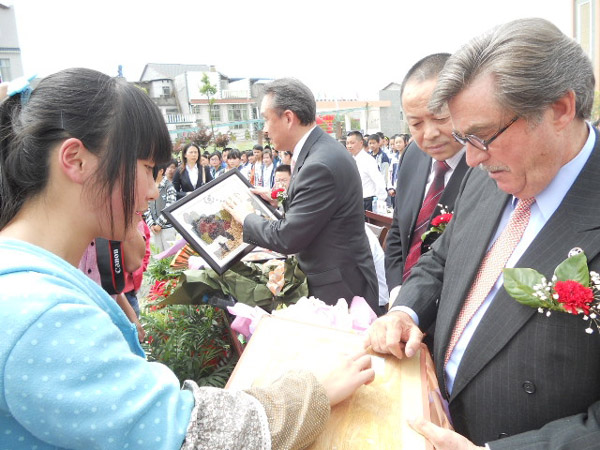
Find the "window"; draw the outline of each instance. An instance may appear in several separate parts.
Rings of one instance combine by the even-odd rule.
[[[170,86],[162,86],[162,96],[165,97],[170,97],[171,95],[171,90]]]
[[[220,105],[216,104],[212,104],[210,108],[210,118],[212,122],[221,122],[221,109]]]
[[[193,114],[201,114],[202,110],[201,105],[191,105],[190,108],[190,112]]]
[[[249,120],[249,116],[248,109],[246,105],[238,104],[233,105],[228,105],[228,118],[229,122],[240,122]],[[232,126],[229,128],[238,129],[247,128],[249,124],[237,124]]]
[[[10,59],[0,59],[0,82],[8,81],[12,80],[11,67],[10,63]]]

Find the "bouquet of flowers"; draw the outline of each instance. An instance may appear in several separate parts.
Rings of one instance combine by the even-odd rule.
[[[585,330],[589,335],[594,332],[594,326],[600,333],[600,275],[593,271],[588,271],[586,255],[582,252],[567,259],[557,266],[550,282],[541,274],[533,269],[527,268],[504,268],[504,287],[511,296],[520,303],[532,307],[537,308],[539,312],[550,316],[552,311],[558,311],[582,316],[583,320],[590,323]]]

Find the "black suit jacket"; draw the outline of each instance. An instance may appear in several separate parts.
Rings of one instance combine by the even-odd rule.
[[[457,372],[449,406],[455,430],[479,444],[489,441],[492,449],[509,448],[530,449],[597,448],[600,439],[600,334],[588,334],[583,330],[589,325],[579,316],[557,312],[548,317],[535,309],[519,304],[501,287],[477,328],[465,352]],[[422,330],[436,320],[434,355],[438,379],[444,392],[443,359],[457,317],[510,196],[499,190],[487,174],[472,168],[466,175],[455,205],[455,215],[446,230],[414,267],[395,304],[408,306],[417,313]],[[535,269],[550,279],[557,265],[566,259],[571,249],[579,246],[586,253],[590,270],[600,272],[600,136],[596,131],[596,145],[586,164],[560,205],[515,266]]]
[[[173,185],[176,191],[177,199],[185,197],[186,193],[193,191],[204,184],[202,180],[202,171],[204,171],[206,183],[211,182],[213,178],[210,174],[210,168],[206,166],[199,166],[199,172],[198,179],[196,185],[193,185],[189,177],[188,171],[184,168],[183,173],[181,170],[177,169],[173,178]]]
[[[404,263],[409,250],[417,218],[425,196],[425,190],[430,172],[432,158],[423,151],[413,141],[403,154],[399,165],[396,192],[395,206],[392,225],[386,238],[385,261],[387,286],[390,291],[397,286],[402,285],[402,277],[404,270]],[[455,199],[458,193],[460,185],[468,168],[464,154],[448,182],[440,199],[439,203],[453,210]],[[439,205],[432,214],[432,218],[440,213]]]
[[[345,148],[317,127],[310,134],[297,160],[288,192],[287,208],[284,219],[271,222],[251,213],[244,221],[244,241],[287,254],[298,253],[299,266],[307,276],[310,294],[332,305],[341,297],[349,301],[356,295],[364,297],[375,311],[379,311],[377,278],[373,260],[365,230],[361,180],[354,160]]]

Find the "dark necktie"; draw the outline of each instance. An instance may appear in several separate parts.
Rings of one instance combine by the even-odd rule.
[[[403,282],[410,275],[410,271],[421,255],[422,242],[421,237],[426,230],[429,224],[432,215],[444,190],[444,178],[446,173],[451,167],[444,161],[435,161],[434,166],[435,173],[433,181],[430,186],[418,215],[415,225],[408,254],[405,261],[403,277]]]

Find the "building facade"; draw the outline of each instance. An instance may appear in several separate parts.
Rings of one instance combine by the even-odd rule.
[[[14,7],[0,2],[0,81],[10,81],[16,78],[23,76],[23,71],[21,57],[21,51],[19,46]]]
[[[234,78],[228,77],[217,71],[214,66],[202,65],[167,64],[147,64],[137,84],[144,88],[162,111],[171,134],[177,136],[195,130],[200,126],[210,128],[212,123],[215,133],[231,133],[241,139],[256,139],[258,130],[262,127],[259,112],[264,83],[270,80],[255,78]],[[204,74],[208,76],[209,83],[216,88],[216,93],[209,98],[201,92]]]

